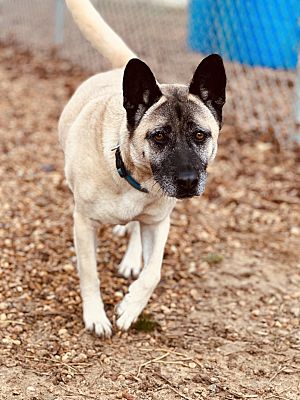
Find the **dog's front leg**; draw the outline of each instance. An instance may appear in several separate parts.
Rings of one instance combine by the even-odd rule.
[[[120,304],[117,309],[118,318],[117,325],[120,329],[127,330],[130,326],[138,317],[146,305],[149,299],[160,280],[162,262],[165,244],[168,236],[170,221],[169,216],[160,222],[152,225],[141,224],[141,231],[144,263],[144,267],[138,279],[130,285],[128,293]]]
[[[100,292],[98,276],[97,275],[96,252],[96,235],[95,228],[92,221],[76,211],[74,213],[74,235],[78,269],[80,280],[80,286],[83,305],[83,316],[85,327],[89,330],[94,330],[97,335],[111,336],[111,325],[105,313],[103,303]]]

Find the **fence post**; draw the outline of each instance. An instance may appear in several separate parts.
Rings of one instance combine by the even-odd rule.
[[[64,0],[56,0],[55,9],[55,28],[54,39],[55,45],[60,45],[63,43],[64,39],[64,20],[65,8],[65,4]]]

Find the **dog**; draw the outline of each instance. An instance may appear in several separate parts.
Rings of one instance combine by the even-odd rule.
[[[66,0],[67,5],[80,30],[96,49],[111,62],[113,69],[93,76],[80,85],[64,109],[59,121],[59,140],[64,152],[66,180],[74,196],[74,238],[83,307],[83,317],[86,329],[107,337],[111,336],[112,326],[106,315],[99,287],[96,260],[96,231],[99,224],[117,224],[116,232],[128,231],[130,235],[128,247],[118,271],[128,278],[131,274],[138,277],[130,286],[128,292],[116,309],[116,324],[119,329],[126,330],[136,321],[160,281],[162,260],[170,224],[170,214],[177,200],[201,195],[204,191],[207,174],[207,166],[215,157],[217,150],[217,141],[222,121],[222,108],[225,102],[226,75],[222,59],[218,54],[209,55],[200,62],[188,86],[179,84],[159,84],[147,64],[138,58],[100,16],[89,0]]]

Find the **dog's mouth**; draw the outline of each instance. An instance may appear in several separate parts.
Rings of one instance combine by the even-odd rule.
[[[176,195],[173,197],[176,197],[178,199],[186,199],[194,197],[198,197],[202,195],[205,189],[205,183],[201,184],[200,184],[193,190],[188,191],[184,191],[179,189],[176,191]]]
[[[161,190],[166,196],[178,199],[186,199],[194,197],[197,197],[202,195],[205,189],[206,184],[207,172],[203,170],[197,177],[194,181],[188,183],[179,181],[173,176],[162,174],[154,175],[154,179],[160,187]]]
[[[177,195],[175,197],[178,199],[186,199],[198,196],[199,196],[203,193],[198,194],[196,193],[177,193]]]
[[[169,184],[168,185],[164,184],[166,182],[158,182],[162,191],[166,196],[182,200],[185,199],[196,197],[198,197],[202,195],[205,189],[205,181],[198,183],[198,185],[194,188],[189,190],[185,190],[175,185]]]

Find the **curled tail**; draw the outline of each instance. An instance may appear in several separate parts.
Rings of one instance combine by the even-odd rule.
[[[103,19],[94,7],[89,0],[65,0],[74,20],[83,34],[87,39],[103,56],[109,60],[114,68],[124,67],[131,58],[136,58],[136,56],[124,42],[110,27]]]

